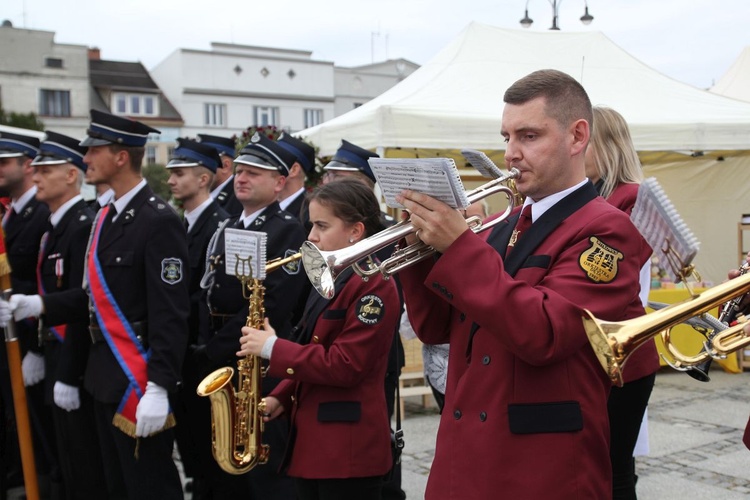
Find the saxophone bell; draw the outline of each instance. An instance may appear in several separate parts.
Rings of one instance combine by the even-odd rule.
[[[221,469],[230,474],[237,475],[247,472],[259,464],[267,463],[270,451],[269,446],[261,442],[264,429],[264,417],[268,416],[265,402],[262,397],[262,379],[264,375],[261,358],[257,356],[248,356],[240,359],[237,364],[238,385],[236,390],[232,383],[235,373],[234,369],[230,367],[219,368],[204,378],[197,388],[197,395],[210,398],[212,430],[212,451],[214,458]],[[249,313],[245,325],[257,329],[263,329],[265,315],[264,300],[265,289],[261,280],[255,279],[240,272],[240,263],[243,270],[249,267],[249,261],[238,257],[235,273],[242,283],[243,297],[249,301]],[[266,263],[266,273],[300,260],[302,255],[298,253],[284,259],[279,259]]]

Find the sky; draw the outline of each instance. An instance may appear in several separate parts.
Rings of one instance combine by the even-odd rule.
[[[104,60],[141,61],[150,70],[178,48],[210,50],[211,41],[311,51],[313,59],[333,62],[336,66],[352,67],[390,59],[404,58],[420,65],[426,63],[472,22],[513,29],[522,29],[519,23],[527,7],[534,22],[530,30],[545,31],[552,25],[552,0],[289,0],[262,1],[212,0],[203,3],[192,0],[122,0],[118,2],[97,0],[1,0],[0,20],[10,20],[14,27],[54,31],[55,42],[98,47]],[[750,46],[750,3],[746,0],[558,0],[559,26],[564,31],[600,31],[623,49],[647,65],[676,80],[701,88],[708,88],[721,78],[746,46]],[[594,20],[588,27],[579,22],[586,3]],[[522,47],[504,47],[500,50],[522,50]]]

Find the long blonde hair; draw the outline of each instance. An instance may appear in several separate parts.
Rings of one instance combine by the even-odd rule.
[[[633,183],[640,184],[644,178],[640,162],[631,137],[627,123],[620,113],[610,108],[601,106],[593,106],[593,124],[591,136],[588,147],[592,148],[593,160],[600,177],[603,182],[601,194],[604,198],[608,198],[616,186],[622,183]]]

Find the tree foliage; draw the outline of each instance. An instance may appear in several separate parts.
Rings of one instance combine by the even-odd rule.
[[[32,112],[28,113],[15,113],[17,112],[6,113],[0,106],[0,124],[30,130],[44,131],[45,129],[44,123],[40,120],[36,114]]]
[[[171,200],[171,192],[167,183],[169,174],[164,165],[153,164],[153,165],[144,166],[142,169],[142,174],[150,188],[160,197],[165,200]]]

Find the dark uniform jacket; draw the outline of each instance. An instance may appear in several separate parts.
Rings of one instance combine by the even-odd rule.
[[[296,437],[289,447],[291,455],[288,459],[290,476],[308,478],[345,478],[383,475],[391,468],[390,423],[383,386],[391,341],[402,311],[395,282],[376,275],[365,282],[349,268],[336,281],[334,299],[326,300],[313,290],[308,300],[297,343],[280,339],[275,342],[268,375],[286,378],[271,392],[291,414]]]
[[[50,212],[46,204],[32,197],[20,212],[13,215],[4,228],[5,236],[6,253],[11,269],[11,282],[13,293],[22,294],[37,294],[36,271],[40,241],[48,226]],[[36,328],[36,321],[28,319],[17,322],[18,337],[24,352],[29,349],[41,352],[38,342]],[[3,355],[0,361],[0,367],[7,364],[7,356]],[[3,345],[2,354],[6,351]]]
[[[94,215],[85,201],[80,200],[67,210],[54,229],[50,229],[43,248],[39,269],[44,295],[52,294],[73,288],[80,288],[83,281],[86,250]],[[45,401],[52,404],[53,387],[57,380],[71,386],[81,386],[91,343],[87,321],[72,322],[66,325],[64,342],[60,343],[44,324],[43,319],[41,332],[45,345],[45,366],[46,370],[45,385]]]
[[[222,208],[228,213],[230,217],[240,216],[243,212],[243,208],[240,202],[236,198],[234,190],[233,177],[222,189],[218,194],[215,200],[219,205]]]
[[[130,324],[137,322],[145,327],[147,345],[151,352],[147,368],[148,380],[170,391],[176,390],[187,340],[187,322],[189,307],[187,267],[188,253],[184,227],[178,216],[170,206],[145,186],[134,197],[114,222],[105,221],[98,246],[98,255],[105,280],[117,304]],[[96,342],[91,348],[85,378],[85,387],[101,403],[119,403],[128,385],[128,380],[106,342]],[[83,319],[88,316],[88,295],[82,288],[45,297],[44,302],[47,322],[51,325]]]
[[[300,217],[301,212],[304,200],[305,200],[305,192],[301,192],[285,209],[285,210],[294,216],[298,218]],[[308,220],[309,223],[309,217]]]
[[[203,211],[187,233],[189,260],[189,290],[191,307],[189,321],[189,343],[193,344],[197,342],[199,331],[199,325],[200,317],[199,312],[203,291],[200,286],[201,279],[205,271],[207,249],[211,238],[223,221],[230,216],[220,206],[215,200]]]
[[[201,343],[206,345],[206,354],[212,363],[220,364],[228,362],[236,364],[241,328],[245,326],[248,314],[248,300],[243,298],[240,282],[235,276],[226,274],[224,252],[223,227],[213,239],[209,254],[213,273],[207,285],[206,301],[210,308],[209,317],[201,321]],[[265,290],[265,314],[280,337],[287,337],[293,325],[293,318],[301,315],[299,311],[304,307],[304,298],[301,294],[307,288],[307,279],[299,260],[267,274],[264,284]],[[305,240],[305,233],[300,222],[289,213],[280,209],[277,202],[273,202],[252,223],[248,230],[267,233],[266,252],[267,260],[296,254]],[[245,229],[238,217],[231,217],[225,227]]]
[[[584,307],[601,319],[619,321],[643,315],[644,311],[638,294],[643,240],[628,216],[599,197],[590,182],[559,201],[526,230],[506,258],[506,248],[521,208],[486,235],[465,231],[435,262],[423,261],[399,273],[410,318],[421,341],[434,344],[450,342],[449,365],[445,403],[437,438],[437,448],[424,497],[462,500],[492,498],[502,491],[503,498],[609,499],[612,494],[607,402],[611,381],[595,355],[583,326]]]

